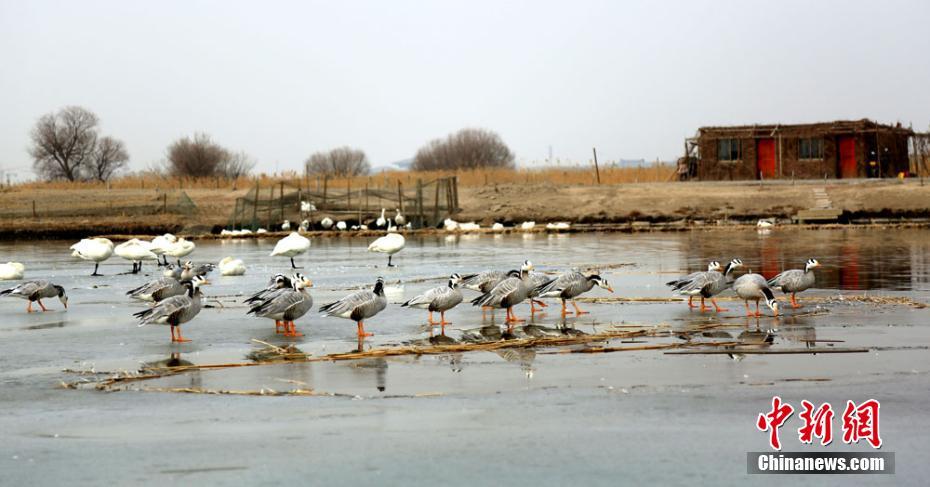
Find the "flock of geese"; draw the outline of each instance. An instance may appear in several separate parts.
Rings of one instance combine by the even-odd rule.
[[[242,260],[226,256],[218,265],[208,264],[181,263],[180,259],[194,251],[195,243],[166,233],[149,241],[134,238],[117,245],[105,238],[84,239],[70,247],[72,256],[95,263],[92,276],[99,276],[99,264],[114,254],[132,263],[131,274],[139,273],[143,261],[155,261],[164,268],[162,277],[130,290],[126,294],[133,299],[151,303],[151,307],[134,314],[141,326],[153,324],[170,326],[171,342],[185,342],[180,326],[194,319],[203,307],[202,287],[210,283],[206,276],[218,267],[222,276],[241,275],[247,270]],[[528,300],[531,313],[536,314],[536,306],[546,307],[542,299],[561,299],[561,317],[574,313],[577,317],[587,313],[578,307],[575,298],[597,287],[613,292],[607,281],[598,274],[587,274],[574,270],[555,276],[534,272],[534,265],[527,260],[517,269],[508,271],[492,270],[466,275],[452,274],[445,285],[433,288],[405,302],[400,306],[426,310],[432,335],[432,325],[439,325],[445,335],[446,318],[445,313],[463,302],[462,288],[479,292],[469,303],[485,311],[497,309],[507,310],[505,322],[511,332],[515,323],[524,322],[514,314],[514,307]],[[706,271],[693,273],[667,283],[676,293],[688,297],[688,306],[694,308],[693,298],[701,297],[700,311],[707,311],[705,300],[709,299],[717,312],[728,311],[717,304],[716,296],[730,288],[744,301],[747,316],[762,316],[758,304],[763,300],[777,317],[779,306],[773,290],[778,289],[790,297],[791,307],[799,307],[795,294],[812,287],[816,281],[812,271],[821,265],[816,259],[808,259],[804,269],[787,270],[767,281],[762,275],[749,272],[734,279],[732,273],[744,265],[740,259],[733,259],[724,267],[717,261],[710,262]],[[247,314],[274,320],[276,333],[292,337],[301,336],[294,323],[313,309],[313,299],[309,292],[313,282],[298,271],[291,275],[275,274],[266,286],[243,301],[250,307]],[[379,277],[371,288],[354,292],[336,301],[319,307],[321,315],[355,321],[359,339],[372,334],[365,331],[364,322],[387,308],[383,278]],[[41,299],[58,298],[67,309],[68,298],[64,287],[45,280],[25,281],[1,292],[0,296],[10,296],[28,300],[27,312],[33,312],[32,303],[37,303],[42,311],[48,311]],[[293,259],[310,248],[310,240],[295,231],[278,241],[270,255],[289,258],[292,269],[299,269]],[[393,255],[405,247],[405,239],[388,219],[388,233],[372,242],[367,250],[387,254],[389,267]],[[12,262],[0,265],[0,278],[23,279],[24,265]],[[751,311],[749,301],[756,301],[755,312]],[[176,259],[177,265],[168,262],[168,257]],[[439,313],[440,321],[434,321],[434,313]]]

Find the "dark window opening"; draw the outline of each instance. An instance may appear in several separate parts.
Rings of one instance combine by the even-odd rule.
[[[801,138],[799,141],[799,159],[805,159],[812,160],[823,159],[823,139],[819,138]]]
[[[741,160],[740,141],[739,139],[718,139],[718,161],[737,161]]]

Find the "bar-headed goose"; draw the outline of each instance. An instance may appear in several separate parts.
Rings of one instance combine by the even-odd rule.
[[[319,310],[325,316],[332,316],[354,320],[357,324],[358,338],[374,335],[364,331],[364,320],[373,317],[386,308],[387,302],[384,292],[384,281],[382,277],[378,277],[373,289],[357,291],[335,302],[321,306]]]
[[[577,271],[571,271],[560,275],[560,276],[538,286],[536,292],[540,298],[557,298],[561,299],[562,305],[562,317],[569,313],[566,306],[566,301],[571,300],[576,316],[589,313],[580,309],[574,299],[582,294],[591,290],[595,285],[613,293],[613,289],[606,280],[597,274],[585,275]]]
[[[149,302],[159,302],[171,297],[181,295],[186,293],[187,289],[177,278],[171,277],[164,277],[151,281],[125,293],[133,299]]]
[[[277,334],[283,325],[284,336],[297,337],[303,335],[296,331],[294,322],[312,309],[313,299],[306,289],[312,287],[312,282],[299,273],[295,273],[291,282],[293,287],[278,290],[269,294],[263,299],[253,304],[247,314],[253,314],[257,316],[275,320]]]
[[[263,301],[272,293],[281,289],[291,288],[293,285],[290,278],[283,274],[278,273],[271,278],[268,285],[263,289],[255,293],[243,302],[249,304]]]
[[[717,260],[713,260],[708,263],[707,271],[702,271],[694,272],[678,279],[667,282],[666,285],[670,287],[675,291],[677,291],[690,282],[691,282],[702,275],[712,271],[719,271],[723,269],[721,265]],[[694,295],[690,293],[688,303],[690,309],[696,306],[692,304]]]
[[[37,302],[43,311],[49,311],[40,300],[46,298],[58,297],[67,310],[68,303],[68,298],[63,287],[44,280],[39,280],[35,281],[29,281],[21,283],[14,287],[0,291],[0,296],[10,296],[28,300],[27,312],[32,313],[32,303]]]
[[[489,291],[471,301],[473,305],[478,306],[503,309],[507,310],[506,322],[511,329],[513,323],[525,321],[515,315],[512,308],[526,299],[530,291],[531,281],[529,275],[534,265],[528,260],[523,263],[519,271],[510,271],[507,278],[503,279]]]
[[[211,263],[199,264],[195,264],[189,260],[181,267],[180,281],[190,281],[196,276],[204,277],[215,269],[215,265]]]
[[[293,269],[299,268],[294,262],[294,257],[304,253],[310,248],[311,244],[310,240],[296,232],[291,232],[289,235],[279,240],[276,244],[270,256],[281,256],[289,258]]]
[[[789,292],[791,296],[790,300],[792,308],[799,308],[800,306],[796,299],[796,293],[801,292],[810,288],[815,284],[815,276],[813,270],[822,265],[816,259],[810,258],[806,263],[805,270],[795,269],[784,271],[768,281],[768,285],[773,288],[779,288],[786,296]]]
[[[462,276],[454,272],[450,278],[447,285],[430,289],[423,293],[403,303],[401,306],[428,310],[429,314],[428,321],[430,325],[440,324],[441,328],[441,334],[445,334],[444,329],[445,325],[452,323],[445,321],[444,313],[458,305],[464,300],[460,290],[458,289],[462,281]],[[440,320],[438,323],[433,320],[433,312],[440,312]],[[430,328],[432,333],[432,325]]]
[[[766,280],[762,275],[753,273],[748,273],[734,280],[732,287],[738,296],[744,300],[747,316],[755,316],[757,317],[762,315],[759,309],[759,301],[763,299],[773,312],[774,316],[778,316],[778,312],[779,306],[770,287],[768,285]],[[753,299],[756,303],[756,311],[752,314],[748,302]]]
[[[98,272],[99,263],[106,260],[111,257],[114,251],[114,243],[108,239],[98,237],[96,238],[83,239],[69,248],[72,250],[72,256],[88,261],[95,261],[95,267],[92,276],[101,276]]]
[[[693,307],[690,301],[694,296],[701,296],[701,302],[700,309],[702,313],[708,309],[705,305],[705,299],[710,299],[714,307],[716,312],[728,311],[728,309],[720,307],[716,301],[715,296],[726,290],[729,285],[732,278],[731,273],[736,269],[742,267],[742,261],[739,259],[733,259],[721,274],[718,263],[717,269],[709,270],[707,272],[695,273],[693,278],[677,284],[675,289],[679,294],[689,296],[689,306]]]
[[[182,336],[180,326],[192,320],[202,310],[202,294],[200,287],[210,282],[201,276],[195,276],[193,280],[184,284],[187,290],[185,294],[171,297],[159,302],[151,308],[132,315],[140,320],[140,327],[150,324],[170,325],[172,342],[185,342],[190,341]]]

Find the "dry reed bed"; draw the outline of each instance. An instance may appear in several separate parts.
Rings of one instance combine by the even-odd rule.
[[[798,349],[766,350],[772,343],[764,339],[752,341],[712,341],[700,338],[700,334],[714,329],[737,327],[726,323],[710,323],[674,332],[664,324],[644,328],[639,325],[620,325],[609,331],[599,333],[510,339],[473,343],[459,343],[435,345],[406,345],[375,348],[369,350],[335,353],[317,357],[308,355],[291,345],[280,347],[258,340],[252,340],[265,346],[248,354],[253,361],[215,364],[196,364],[160,367],[148,367],[139,372],[127,372],[108,373],[93,371],[65,371],[93,376],[96,380],[82,380],[61,383],[63,388],[77,389],[91,386],[97,390],[110,392],[124,390],[121,386],[196,371],[262,366],[288,363],[333,362],[407,356],[440,355],[513,349],[556,349],[541,353],[556,354],[585,354],[661,350],[669,354],[671,350],[684,350],[696,353],[752,354],[769,353],[805,353],[809,354],[828,353],[855,353],[869,351],[863,348],[829,348],[821,347]],[[339,396],[340,394],[316,391],[311,388],[299,388],[279,391],[270,389],[250,390],[219,390],[199,388],[143,387],[137,390],[145,391],[266,396],[272,395],[319,396]],[[662,343],[628,342],[621,341],[640,338],[667,338],[674,335],[685,341],[678,343]],[[619,340],[626,346],[607,346],[613,340]],[[427,392],[413,397],[435,395]],[[592,345],[599,342],[605,345]]]

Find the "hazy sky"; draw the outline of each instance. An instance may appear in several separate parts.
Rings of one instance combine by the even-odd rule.
[[[178,136],[204,130],[225,146],[255,155],[262,171],[297,169],[311,152],[348,144],[364,149],[375,166],[411,157],[423,143],[467,126],[495,129],[523,162],[544,160],[550,148],[562,160],[587,161],[594,145],[602,158],[676,158],[682,151],[683,139],[701,125],[809,121],[865,117],[926,128],[930,122],[930,2],[737,1],[733,2],[512,1],[228,2],[34,1],[0,0],[0,169],[31,178],[31,162],[26,151],[29,132],[37,117],[66,105],[81,105],[99,114],[102,132],[126,141],[136,170],[164,157],[165,147]]]

